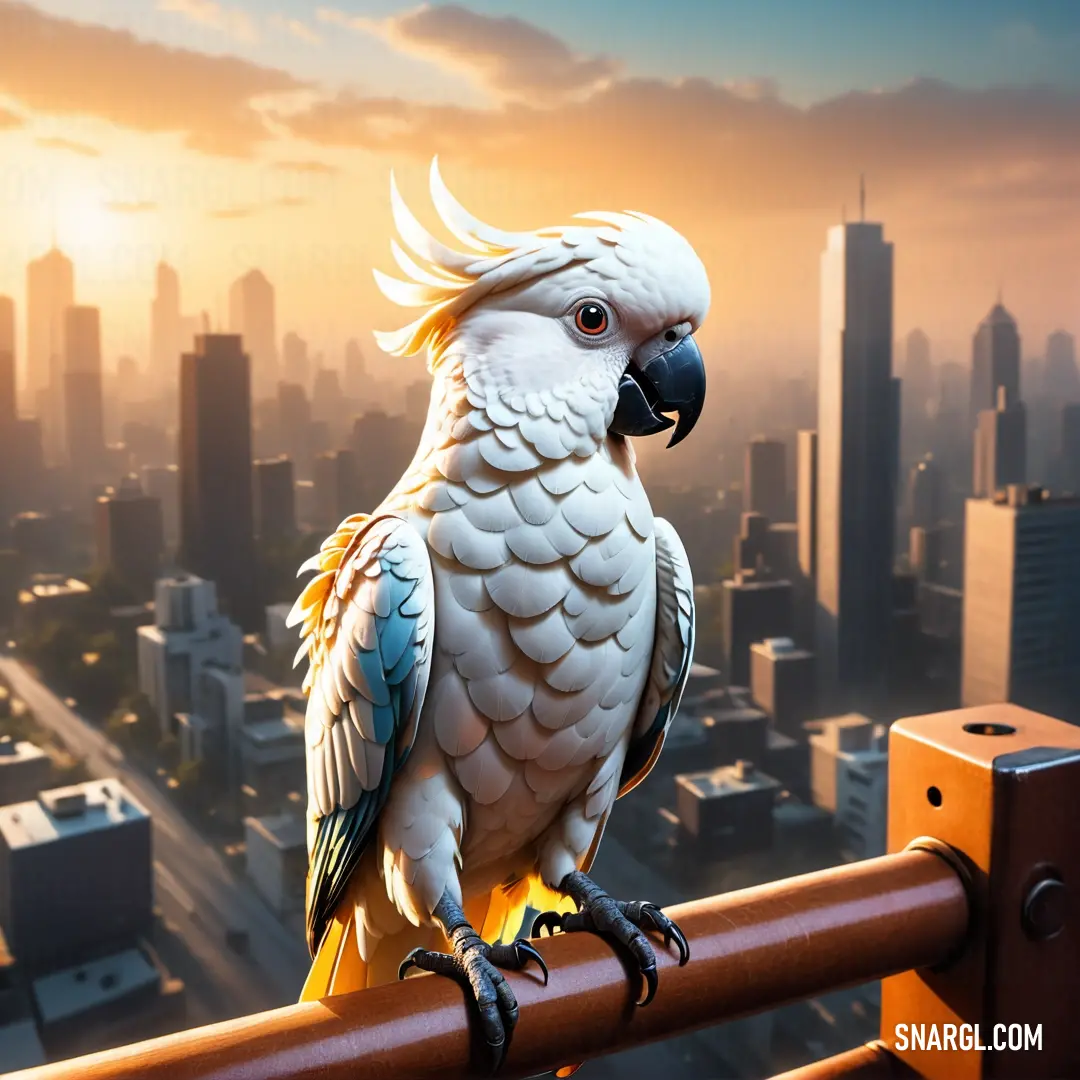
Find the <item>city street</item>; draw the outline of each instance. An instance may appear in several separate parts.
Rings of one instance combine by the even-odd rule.
[[[156,898],[168,931],[184,945],[181,950],[167,933],[163,942],[155,941],[168,968],[189,985],[189,1014],[192,1025],[268,1009],[296,1001],[309,966],[304,941],[285,927],[250,886],[233,876],[216,849],[203,839],[151,779],[128,763],[122,751],[36,679],[18,660],[0,656],[0,675],[8,682],[14,695],[23,699],[41,725],[59,736],[71,753],[85,759],[87,770],[97,778],[117,777],[152,816]],[[226,928],[248,931],[249,954],[243,957],[226,948]]]

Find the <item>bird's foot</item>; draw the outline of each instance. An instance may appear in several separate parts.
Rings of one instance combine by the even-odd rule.
[[[499,969],[521,971],[532,961],[542,970],[545,986],[548,980],[548,969],[540,953],[526,940],[520,939],[508,944],[487,944],[468,923],[463,922],[447,932],[453,948],[452,955],[418,948],[408,954],[399,966],[399,978],[403,979],[411,968],[451,977],[468,987],[479,1013],[481,1031],[485,1044],[485,1063],[493,1073],[497,1072],[504,1061],[511,1036],[518,1019],[518,1004],[509,984]]]
[[[574,871],[563,880],[559,890],[576,902],[580,910],[569,914],[550,911],[539,914],[533,922],[532,937],[538,937],[545,928],[552,935],[557,929],[563,932],[586,931],[609,935],[629,950],[641,972],[645,991],[636,1003],[640,1006],[648,1005],[655,995],[658,983],[655,955],[651,944],[643,931],[652,930],[663,934],[665,947],[674,941],[678,949],[680,967],[689,960],[689,945],[680,928],[655,905],[641,901],[626,902],[614,900],[580,871]]]

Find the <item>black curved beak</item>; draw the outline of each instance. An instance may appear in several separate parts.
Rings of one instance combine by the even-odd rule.
[[[646,436],[674,427],[668,446],[673,447],[687,436],[696,424],[703,408],[706,388],[706,375],[702,356],[692,336],[687,334],[671,349],[653,357],[640,368],[633,360],[620,380],[618,403],[608,431],[625,436]],[[678,413],[677,423],[664,413]]]

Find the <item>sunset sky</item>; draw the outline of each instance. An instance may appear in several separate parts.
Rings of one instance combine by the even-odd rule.
[[[228,282],[252,266],[261,266],[278,288],[279,332],[295,328],[337,362],[345,338],[408,320],[375,293],[370,268],[389,269],[388,173],[392,166],[419,217],[431,222],[424,185],[428,161],[438,151],[446,180],[469,208],[494,224],[515,228],[552,224],[584,209],[640,209],[665,218],[691,238],[711,272],[715,307],[701,339],[714,364],[806,370],[816,354],[819,255],[827,226],[856,211],[859,172],[867,175],[868,211],[896,244],[896,331],[922,325],[935,342],[935,358],[968,360],[970,333],[1002,287],[1031,356],[1058,325],[1080,333],[1080,5],[1066,0],[812,0],[587,0],[477,0],[467,6],[282,0],[51,0],[31,5],[0,0],[0,290],[24,304],[24,264],[56,240],[76,261],[78,300],[102,305],[106,353],[145,355],[154,264],[163,252],[181,273],[184,310],[224,320]]]

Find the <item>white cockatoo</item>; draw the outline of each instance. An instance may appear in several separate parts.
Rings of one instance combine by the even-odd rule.
[[[604,931],[628,948],[644,974],[644,1005],[656,989],[655,955],[643,930],[658,931],[688,956],[683,934],[651,903],[613,901],[586,876],[614,802],[649,773],[679,702],[694,650],[692,570],[674,528],[653,515],[628,438],[673,428],[670,446],[690,432],[703,406],[706,373],[693,334],[705,317],[711,295],[705,269],[689,243],[671,227],[645,214],[591,212],[575,225],[514,234],[482,224],[453,199],[432,162],[430,185],[434,207],[463,251],[432,238],[405,206],[391,177],[392,209],[404,247],[392,241],[392,252],[408,282],[375,274],[388,298],[424,312],[400,331],[375,335],[384,351],[404,357],[426,349],[433,385],[426,426],[411,466],[377,510],[347,518],[303,569],[316,571],[292,610],[308,657],[306,730],[309,807],[308,941],[314,960],[303,996],[309,1000],[389,981],[411,966],[455,976],[472,989],[493,1063],[501,1061],[518,1009],[502,972],[543,960],[525,940],[490,945],[518,931],[527,904],[542,912],[533,928]]]

